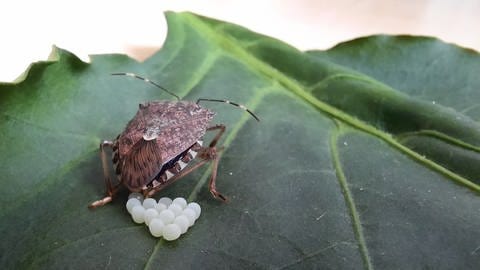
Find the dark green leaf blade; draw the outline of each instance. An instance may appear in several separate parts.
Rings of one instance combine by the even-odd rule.
[[[259,35],[237,26],[187,13],[168,13],[169,35],[163,49],[142,64],[120,55],[101,55],[93,57],[91,65],[84,63],[66,51],[55,49],[56,61],[34,65],[24,83],[0,85],[0,153],[7,158],[0,165],[2,187],[0,191],[2,206],[0,232],[4,236],[0,248],[2,268],[99,268],[156,269],[203,268],[208,269],[297,268],[369,269],[422,268],[473,269],[480,264],[479,247],[480,203],[477,173],[480,141],[478,123],[455,106],[455,111],[439,105],[431,106],[426,101],[379,77],[314,53],[302,53],[278,41]],[[218,189],[231,198],[231,203],[223,204],[212,199],[205,184],[208,180],[208,170],[201,170],[161,192],[160,196],[187,196],[200,202],[204,212],[193,228],[174,243],[152,238],[145,226],[134,224],[124,209],[125,191],[110,205],[91,211],[86,208],[87,204],[103,195],[103,183],[97,148],[100,140],[114,138],[134,114],[138,104],[145,100],[170,98],[147,84],[125,78],[107,76],[113,72],[134,72],[150,78],[188,100],[204,97],[225,98],[247,104],[262,120],[259,124],[240,110],[221,104],[208,104],[218,113],[215,122],[228,124],[228,131],[223,141],[226,148],[219,166]],[[420,133],[417,125],[402,125],[401,119],[410,120],[403,112],[424,116],[416,123],[434,128],[441,143],[454,147],[456,156],[465,157],[465,149],[469,151],[468,163],[451,162],[456,157],[440,162],[422,157],[426,150],[441,150],[433,157],[442,155],[444,148],[414,140]],[[397,107],[389,114],[398,117],[398,121],[378,113],[379,109],[393,105]],[[451,66],[452,78],[461,73],[458,67]],[[473,98],[479,93],[471,90],[460,93]],[[449,52],[448,58],[457,59],[455,52]],[[458,117],[462,121],[444,121]],[[340,78],[331,84],[330,78]]]
[[[375,105],[375,109],[364,109],[368,115],[353,109],[359,117],[397,136],[398,140],[415,151],[429,158],[478,184],[480,183],[480,166],[475,166],[480,163],[478,135],[480,128],[478,120],[480,116],[480,82],[477,75],[480,70],[480,58],[477,52],[441,42],[433,38],[404,36],[373,36],[355,40],[345,44],[340,44],[327,51],[314,51],[308,52],[322,62],[335,63],[355,70],[389,86],[399,92],[407,94],[407,98],[380,100],[375,101],[370,95],[374,95],[377,89],[356,83],[345,85],[344,80],[337,86],[330,82],[327,93],[320,94],[321,98],[335,100],[335,96],[343,95],[348,88],[350,98],[357,104]],[[358,107],[348,103],[338,105],[344,108]],[[459,67],[456,71],[451,68]],[[361,99],[365,102],[356,102]]]
[[[432,102],[453,108],[457,111],[478,121],[480,117],[480,106],[478,102],[480,98],[480,83],[478,79],[478,71],[480,67],[479,54],[475,51],[459,47],[451,44],[447,44],[437,39],[429,37],[399,36],[385,36],[380,35],[356,39],[344,44],[340,44],[327,51],[311,51],[307,53],[315,56],[355,70],[362,73],[411,96],[428,102]],[[451,69],[452,66],[461,67],[461,71]]]

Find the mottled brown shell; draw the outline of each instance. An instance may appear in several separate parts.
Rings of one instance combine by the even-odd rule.
[[[213,111],[206,109],[193,102],[185,101],[151,101],[139,105],[139,110],[133,119],[128,123],[126,128],[123,133],[119,135],[118,142],[119,164],[121,171],[121,178],[124,184],[131,190],[136,190],[149,183],[158,173],[162,166],[183,152],[196,143],[205,133],[209,123],[213,118],[215,114]]]

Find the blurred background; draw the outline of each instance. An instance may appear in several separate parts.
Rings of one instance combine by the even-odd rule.
[[[0,31],[1,35],[0,50],[0,81],[12,81],[20,75],[31,62],[47,59],[53,45],[69,50],[87,62],[89,54],[125,53],[139,60],[143,60],[160,48],[166,36],[167,28],[163,12],[167,10],[180,11],[190,11],[203,15],[239,24],[250,29],[282,40],[302,50],[315,49],[327,49],[338,43],[362,36],[381,33],[388,34],[405,34],[435,36],[445,41],[480,51],[480,0],[338,0],[334,1],[314,0],[259,0],[255,1],[199,0],[85,0],[81,1],[57,0],[7,0],[0,2]]]

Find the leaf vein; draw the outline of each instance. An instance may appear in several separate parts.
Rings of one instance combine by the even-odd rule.
[[[337,145],[338,139],[340,135],[340,128],[337,121],[337,125],[330,137],[330,145],[333,165],[336,170],[338,180],[344,196],[345,202],[348,209],[349,209],[353,227],[354,234],[357,240],[360,253],[364,263],[365,268],[371,270],[373,268],[364,234],[360,218],[353,195],[349,189],[347,180],[342,168],[339,151]]]
[[[247,67],[254,69],[258,73],[263,75],[270,80],[274,80],[322,112],[354,128],[376,137],[384,141],[390,145],[418,162],[456,182],[465,186],[475,191],[480,192],[480,186],[465,178],[432,161],[427,159],[418,153],[401,144],[389,134],[370,125],[316,98],[306,90],[304,85],[286,76],[282,72],[253,56],[230,38],[225,35],[219,35],[198,18],[191,14],[185,17],[193,27],[197,27],[198,31],[207,35],[212,42],[224,45],[220,47],[229,49],[229,53],[235,56],[240,61],[244,61]]]

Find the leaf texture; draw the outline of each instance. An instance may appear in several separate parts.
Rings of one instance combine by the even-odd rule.
[[[169,32],[164,48],[141,64],[123,55],[95,55],[87,64],[65,50],[54,47],[51,60],[32,64],[21,82],[0,84],[0,180],[1,224],[0,265],[2,269],[98,269],[392,269],[477,269],[480,264],[480,102],[480,57],[478,53],[431,38],[404,36],[372,36],[343,43],[327,51],[302,52],[280,41],[260,35],[242,27],[189,13],[167,13]],[[203,98],[223,98],[245,104],[262,119],[259,124],[243,111],[224,104],[203,104],[217,113],[213,123],[227,124],[227,133],[221,142],[226,148],[220,161],[217,188],[232,201],[226,205],[210,197],[207,186],[209,169],[197,171],[156,196],[187,197],[203,205],[202,216],[188,232],[175,242],[152,238],[145,226],[133,223],[125,209],[127,191],[122,193],[110,204],[92,211],[86,206],[103,195],[104,189],[98,146],[101,140],[115,138],[135,114],[139,103],[151,100],[171,99],[164,92],[140,81],[108,75],[116,72],[133,72],[149,78],[188,101]]]

